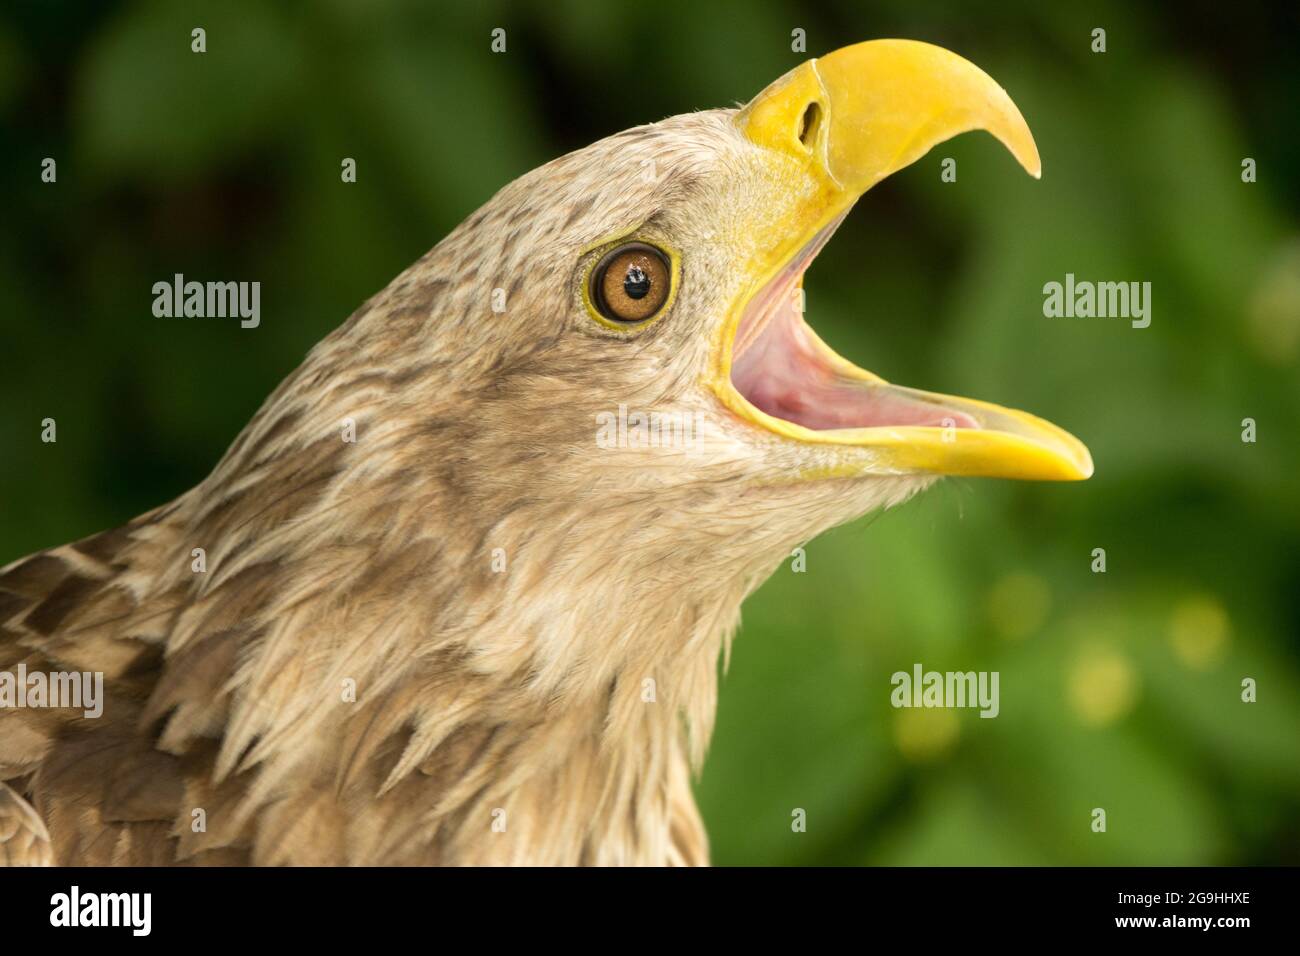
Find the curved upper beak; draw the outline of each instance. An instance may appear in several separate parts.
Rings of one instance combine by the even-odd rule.
[[[807,266],[806,249],[817,246],[860,195],[887,176],[916,161],[934,146],[962,132],[983,128],[1001,141],[1031,176],[1040,177],[1041,163],[1029,126],[1004,90],[977,66],[940,47],[908,40],[880,40],[856,44],[800,65],[770,85],[736,115],[737,127],[755,144],[790,156],[819,186],[783,236],[773,238],[773,261],[763,265],[754,291],[733,320],[731,333],[763,297],[759,293]],[[1071,434],[1033,415],[975,400],[927,393],[892,385],[831,352],[797,316],[783,318],[805,329],[790,340],[814,343],[800,360],[819,366],[811,375],[852,391],[821,390],[820,395],[845,396],[850,406],[869,410],[863,422],[822,430],[758,410],[734,386],[731,376],[733,342],[723,347],[717,391],[730,408],[763,427],[795,440],[868,447],[882,469],[1037,479],[1074,480],[1090,477],[1094,468],[1087,448]],[[752,323],[759,328],[772,317],[764,314]],[[931,417],[949,427],[930,427]]]
[[[877,40],[856,44],[804,63],[770,85],[743,109],[736,120],[748,138],[757,144],[809,159],[844,193],[856,198],[881,180],[917,160],[936,145],[962,132],[985,129],[1002,142],[1032,177],[1041,177],[1041,163],[1031,132],[1011,98],[992,78],[964,58],[934,45],[910,40]]]

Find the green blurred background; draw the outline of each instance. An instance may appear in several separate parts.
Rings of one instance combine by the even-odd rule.
[[[906,506],[835,531],[809,545],[806,574],[782,570],[747,604],[699,793],[718,864],[1241,864],[1300,861],[1300,128],[1297,5],[1186,3],[1161,9],[1115,2],[1077,13],[1035,0],[976,10],[967,4],[718,2],[475,4],[333,2],[287,4],[224,0],[218,3],[12,3],[0,17],[0,171],[5,189],[0,252],[0,563],[122,522],[197,483],[274,386],[320,338],[510,179],[554,156],[621,129],[673,114],[743,101],[806,56],[790,52],[791,30],[805,29],[809,56],[869,37],[902,36],[940,43],[974,60],[1010,91],[1037,135],[1045,176],[1035,184],[984,134],[956,139],[869,193],[808,276],[810,320],[837,350],[895,381],[1027,407],[1069,428],[1091,446],[1098,473],[1078,486],[951,479]],[[175,274],[263,281],[262,327],[154,319],[150,286]],[[1070,272],[1082,279],[1152,282],[1152,326],[1138,331],[1119,319],[1044,319],[1041,286]],[[1002,712],[891,709],[889,675],[919,662],[929,670],[999,670]],[[958,182],[940,183],[939,160],[958,159]],[[357,158],[358,183],[339,182],[343,156]],[[58,444],[39,442],[42,418],[58,420]],[[58,160],[57,186],[38,180],[45,156]],[[207,29],[208,53],[189,52],[192,27]],[[1258,680],[1258,703],[1240,702],[1242,677]],[[489,52],[492,28],[507,29],[507,53]],[[1107,809],[1108,832],[1091,832],[1091,808]],[[1090,52],[1092,28],[1107,29],[1107,53]],[[1258,161],[1258,183],[1241,182],[1242,158]],[[1107,573],[1091,572],[1093,548],[1106,548]],[[1258,442],[1240,440],[1245,417],[1258,422]],[[807,833],[791,832],[793,809],[807,811]]]

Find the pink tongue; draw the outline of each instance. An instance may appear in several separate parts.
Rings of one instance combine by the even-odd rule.
[[[733,359],[732,380],[735,387],[749,402],[766,413],[813,430],[898,426],[918,426],[976,428],[980,426],[970,415],[876,385],[844,378],[832,369],[805,333],[805,325],[793,306],[783,306]]]

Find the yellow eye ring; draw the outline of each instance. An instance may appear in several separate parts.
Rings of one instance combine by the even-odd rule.
[[[680,258],[675,252],[655,243],[627,238],[603,243],[585,251],[604,251],[594,258],[582,281],[582,298],[590,316],[604,326],[621,332],[638,331],[665,314],[673,305],[680,276]]]

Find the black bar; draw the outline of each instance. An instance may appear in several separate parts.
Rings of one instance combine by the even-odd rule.
[[[689,922],[767,934],[799,930],[851,933],[865,941],[893,938],[922,929],[927,942],[939,939],[1033,941],[1104,937],[1140,941],[1182,941],[1198,938],[1230,943],[1260,932],[1274,936],[1292,923],[1297,870],[1284,868],[906,869],[723,869],[688,871],[623,870],[614,872],[463,869],[58,869],[0,870],[5,945],[34,937],[52,942],[75,932],[82,943],[97,937],[131,944],[144,939],[207,945],[259,941],[269,926],[299,942],[371,942],[388,934],[411,933],[435,947],[450,946],[456,933],[491,941],[514,931],[580,932],[622,923],[637,936],[659,937],[669,946]],[[52,926],[52,918],[68,917],[75,885],[82,915],[100,907],[98,894],[149,893],[149,935],[136,936],[130,916],[143,928],[143,910],[121,910],[118,927]],[[64,911],[56,914],[59,893],[66,897]]]

